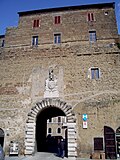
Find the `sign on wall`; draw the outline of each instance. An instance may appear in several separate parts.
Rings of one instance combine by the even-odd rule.
[[[87,127],[87,121],[83,121],[83,128],[86,129]]]
[[[83,122],[83,127],[85,130],[88,126],[87,122],[88,118],[87,114],[83,114],[82,116]]]
[[[86,115],[88,114],[83,114],[82,117],[83,117],[83,121],[87,121],[88,116]]]

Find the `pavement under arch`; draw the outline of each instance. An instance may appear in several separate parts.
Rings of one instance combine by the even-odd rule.
[[[52,153],[41,152],[37,152],[35,155],[31,156],[27,156],[23,157],[25,156],[13,157],[7,157],[6,155],[5,160],[60,160],[64,159],[56,156]],[[64,160],[75,160],[75,158],[66,158],[65,156]]]

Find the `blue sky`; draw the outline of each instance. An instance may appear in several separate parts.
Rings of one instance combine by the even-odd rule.
[[[9,27],[13,27],[17,26],[18,22],[18,16],[17,12],[22,11],[34,10],[39,9],[47,8],[60,7],[68,6],[79,5],[93,4],[98,3],[104,3],[115,2],[116,4],[115,9],[116,7],[116,14],[118,29],[119,35],[120,33],[120,0],[0,0],[0,35],[5,34],[6,28]]]

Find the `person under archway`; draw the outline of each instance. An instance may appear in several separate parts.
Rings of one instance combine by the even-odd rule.
[[[65,156],[65,140],[63,139],[61,139],[60,146],[60,157],[64,158]]]

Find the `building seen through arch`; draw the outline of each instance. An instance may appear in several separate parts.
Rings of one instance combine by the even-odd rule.
[[[47,122],[50,118],[55,119],[54,117],[58,118],[58,116],[63,116],[61,115],[65,116],[65,114],[59,109],[54,107],[50,107],[50,108],[45,109],[42,111],[41,112],[37,117],[36,126],[36,139],[37,147],[37,151],[46,151],[47,149],[46,142],[47,138],[49,135],[54,136],[63,136],[64,139],[65,137],[65,132],[64,134],[60,134],[60,130],[63,128],[58,125],[53,124],[55,125],[52,128],[52,124],[51,127],[50,127],[50,123],[49,125]],[[57,130],[59,130],[59,134],[57,131],[56,133],[52,132],[56,129]],[[49,128],[51,128],[51,133],[48,133],[48,128]],[[57,146],[56,147],[57,149]]]

